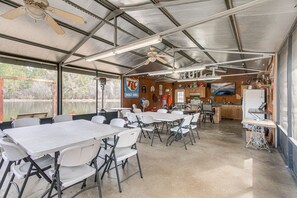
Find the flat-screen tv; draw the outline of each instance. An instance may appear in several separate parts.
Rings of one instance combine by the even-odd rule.
[[[211,86],[211,95],[216,96],[228,96],[235,95],[236,91],[235,87],[235,83],[212,83]]]

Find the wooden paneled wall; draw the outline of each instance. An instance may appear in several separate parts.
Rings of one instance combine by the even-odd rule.
[[[140,105],[140,99],[143,97],[150,101],[150,105],[149,108],[151,108],[155,107],[160,108],[162,105],[161,101],[161,97],[159,94],[159,85],[162,84],[163,86],[163,94],[165,94],[165,89],[167,88],[170,90],[169,93],[172,97],[173,91],[173,87],[172,83],[157,82],[153,79],[145,77],[132,77],[130,78],[139,79],[140,84],[139,89],[139,98],[124,98],[124,85],[123,83],[122,90],[122,106],[125,107],[132,107],[132,104],[136,104],[139,108],[143,108]],[[154,94],[158,97],[158,101],[156,102],[153,101],[153,94]],[[146,93],[143,93],[142,90],[142,86],[146,86]],[[151,86],[153,86],[155,87],[155,91],[153,92],[150,91]],[[121,81],[124,82],[124,81],[125,80]]]
[[[242,81],[251,80],[256,76],[235,76],[233,77],[223,77],[223,78],[219,80],[213,81],[213,83],[235,83],[236,89],[236,94],[241,95],[241,85]],[[239,104],[241,103],[241,99],[237,99],[235,94],[232,96],[215,96],[214,101],[215,102],[231,102],[235,104]],[[207,101],[210,96],[211,98],[211,92],[210,87],[207,87],[207,83],[205,81],[204,83],[206,87],[206,97],[201,99],[203,101]],[[179,87],[180,83],[181,84],[183,87],[187,85],[193,84],[193,82],[185,82],[181,83],[176,82],[175,84],[174,82],[174,89],[180,88]]]

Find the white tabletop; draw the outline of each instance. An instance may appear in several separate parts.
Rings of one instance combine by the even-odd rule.
[[[115,135],[122,131],[127,130],[126,128],[114,127],[109,125],[103,124],[97,124],[90,121],[84,120],[77,120],[73,121],[63,122],[52,124],[48,124],[33,126],[17,128],[8,129],[4,130],[7,135],[12,138],[14,142],[18,144],[25,149],[28,154],[34,156],[40,156],[46,154],[51,153],[62,150],[70,146],[81,144],[88,141],[95,139],[100,139]]]
[[[150,112],[142,112],[140,113],[136,113],[137,116],[151,116],[156,120],[158,121],[171,122],[183,119],[187,116],[190,116],[188,115],[184,115],[176,114],[166,113]]]
[[[276,128],[276,124],[271,120],[266,119],[264,120],[257,120],[250,118],[245,118],[247,119],[243,119],[241,123],[244,124],[249,124],[257,126],[265,127],[270,128]]]

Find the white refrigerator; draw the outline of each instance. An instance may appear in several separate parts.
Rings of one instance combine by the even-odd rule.
[[[243,119],[248,118],[254,118],[249,112],[248,114],[248,110],[252,108],[254,109],[258,109],[263,102],[265,102],[265,90],[257,89],[244,89],[243,98],[242,108],[243,112]],[[257,117],[258,115],[260,119],[264,119],[264,114],[257,114]]]

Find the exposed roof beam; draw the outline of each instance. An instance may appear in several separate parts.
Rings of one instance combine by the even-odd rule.
[[[236,7],[228,10],[224,11],[218,13],[204,18],[197,21],[194,21],[180,26],[176,28],[174,28],[158,33],[158,35],[162,36],[162,37],[171,35],[182,31],[199,25],[215,20],[225,17],[227,17],[234,14],[258,5],[271,0],[254,0],[250,2]]]
[[[170,14],[166,8],[162,8],[162,7],[158,9],[173,23],[173,24],[178,27],[182,25]],[[197,40],[195,40],[195,38],[191,36],[189,32],[186,30],[184,30],[182,31],[185,36],[189,39],[198,47],[202,50],[204,50],[204,46],[203,48],[200,43],[199,44]],[[204,53],[211,61],[215,63],[216,61],[208,52],[204,52]],[[155,4],[161,3],[158,1],[160,0],[152,0],[150,1],[154,3]],[[196,60],[195,62],[197,62]]]
[[[44,64],[57,67],[57,63],[53,61],[44,60],[36,58],[29,57],[25,56],[18,55],[5,52],[1,52],[0,50],[0,57],[12,59],[20,61],[26,61],[39,64]]]
[[[201,67],[206,67],[217,66],[231,64],[235,63],[239,63],[243,62],[259,60],[264,59],[271,58],[271,56],[262,56],[264,57],[259,57],[244,59],[228,61],[220,62],[216,63],[204,64],[195,66],[185,67],[177,69],[162,70],[158,72],[162,73],[160,72],[164,71],[165,72],[172,71],[172,73],[181,73],[186,72],[185,69],[186,67],[188,70],[188,67],[190,71],[196,71],[200,69],[201,71]],[[143,75],[147,75],[152,72],[143,72],[145,73],[140,73],[124,75],[127,76],[132,76]],[[232,66],[232,69],[236,69],[235,67],[233,68]],[[241,69],[240,66],[239,68]]]
[[[45,60],[24,56],[12,54],[4,52],[0,52],[0,60],[1,58],[1,57],[6,58],[13,60],[17,60],[30,62],[34,64],[34,63],[46,65],[53,67],[55,67],[59,64],[56,62]],[[110,72],[93,69],[89,68],[81,67],[73,65],[69,65],[66,67],[71,68],[73,68],[83,70],[96,71],[103,74],[116,76],[120,76],[121,74]]]
[[[202,24],[207,23],[207,22],[222,18],[223,17],[227,17],[234,14],[239,12],[256,6],[267,1],[272,1],[270,0],[254,0],[254,1],[244,4],[235,8],[232,8],[228,10],[206,17],[197,21],[192,22],[182,25],[178,27],[167,30],[156,34],[162,36],[162,38],[182,31],[193,27]],[[144,31],[148,31],[146,32],[151,35],[155,33],[142,24],[141,24],[133,18],[125,13],[121,16],[121,17],[125,19],[132,24],[133,24],[137,27],[144,30]],[[117,9],[114,5],[106,1],[93,0],[95,1],[101,5],[102,5],[108,9],[113,10]]]
[[[0,38],[3,38],[9,40],[14,41],[25,44],[32,46],[57,52],[65,54],[69,54],[69,51],[64,50],[57,48],[56,48],[49,46],[38,43],[33,42],[31,41],[25,40],[18,38],[2,34],[0,34]],[[114,63],[102,60],[96,60],[99,62],[109,64],[115,66],[124,68],[131,69],[131,67],[124,66]],[[81,57],[85,57],[86,56],[76,53],[72,54],[75,56]]]
[[[107,20],[97,15],[92,12],[88,11],[90,10],[85,9],[77,4],[72,2],[73,1],[67,0],[62,0],[66,3],[74,7],[91,16],[106,23],[106,24],[111,26],[114,27],[114,24]],[[122,32],[134,38],[139,39],[141,39],[138,37],[134,34],[118,26],[117,25],[117,29]],[[158,50],[159,50],[164,53],[170,56],[171,56],[171,55],[167,53],[155,46],[153,47]],[[120,15],[124,12],[121,10],[119,10]],[[138,55],[140,55],[139,53]],[[143,56],[145,56],[144,54]]]
[[[156,33],[144,25],[140,23],[135,19],[126,13],[124,13],[120,16],[128,22],[130,23],[141,30],[149,35],[152,35],[156,34]],[[112,11],[119,9],[116,6],[111,3],[107,1],[94,0],[94,1],[108,9]],[[165,45],[171,48],[176,48],[176,46],[164,39],[163,38],[162,43]],[[181,55],[193,62],[195,62],[195,60],[193,59],[187,54],[181,51],[179,52],[177,52]]]
[[[200,48],[196,47],[189,47],[187,48],[177,48],[170,50],[173,51],[177,51],[181,50],[186,51],[200,51],[216,53],[222,53],[233,54],[237,54],[254,55],[258,55],[273,56],[276,54],[272,52],[259,52],[243,51],[242,52],[238,51],[223,50],[207,49],[201,50]]]
[[[81,40],[78,44],[74,46],[70,52],[70,53],[63,57],[61,61],[60,60],[60,64],[62,64],[67,61],[70,57],[71,56],[81,47],[97,32],[100,28],[102,28],[105,23],[104,21],[100,21],[98,25],[92,29],[90,33]],[[116,16],[116,15],[118,15],[113,12],[109,12],[105,18],[107,20],[109,20]]]
[[[243,52],[243,49],[241,40],[239,31],[237,23],[237,20],[235,15],[231,15],[230,14],[229,19],[231,23],[232,31],[234,35],[238,49],[241,52]],[[233,1],[231,0],[225,0],[225,5],[226,3],[227,10],[234,8]],[[244,54],[240,54],[240,56],[242,59],[246,59],[245,58]],[[243,65],[246,69],[246,63],[243,63]]]
[[[68,29],[80,34],[87,36],[88,36],[89,33],[85,31],[75,27],[63,22],[56,19],[54,20],[61,26]],[[112,42],[97,36],[94,35],[90,38],[96,39],[94,40],[100,41],[111,46],[114,46],[114,43]],[[11,6],[15,8],[20,7],[21,5],[9,0],[0,0],[0,2],[1,2],[7,5]],[[143,57],[145,57],[145,55],[132,51],[128,52],[138,56]],[[110,21],[109,23],[111,24]],[[104,21],[106,21],[105,19]],[[120,27],[119,29],[121,29]]]
[[[188,4],[200,2],[208,1],[210,0],[176,0],[174,1],[164,2],[160,2],[153,5],[151,4],[145,4],[132,6],[128,6],[120,7],[121,10],[128,11],[134,11],[143,10],[159,8],[174,6]]]

